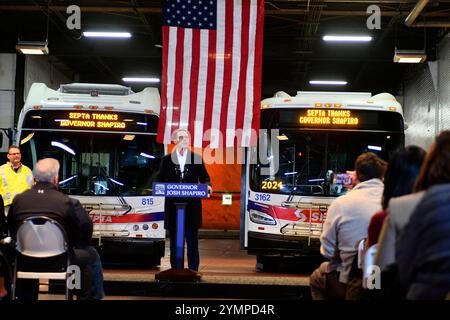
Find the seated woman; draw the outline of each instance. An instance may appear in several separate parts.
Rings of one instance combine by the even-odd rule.
[[[415,185],[413,194],[391,199],[388,206],[389,214],[385,220],[378,241],[378,250],[375,259],[375,263],[383,270],[396,262],[396,257],[395,243],[403,229],[408,223],[412,213],[423,198],[426,190],[437,184],[450,183],[450,174],[448,171],[448,164],[450,161],[450,129],[440,133],[436,138],[435,142],[430,148],[425,158]]]
[[[384,187],[382,201],[382,210],[373,215],[369,224],[368,231],[367,247],[370,247],[379,241],[378,240],[384,220],[388,214],[388,205],[391,199],[391,198],[398,197],[412,193],[416,179],[418,175],[426,153],[423,149],[417,146],[407,146],[409,147],[397,149],[388,164],[388,168],[384,178]]]

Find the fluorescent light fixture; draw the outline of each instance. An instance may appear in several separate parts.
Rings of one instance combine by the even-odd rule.
[[[373,39],[372,38],[371,36],[361,36],[341,35],[325,35],[327,36],[323,36],[323,40],[329,42],[369,42]]]
[[[38,115],[33,115],[32,118],[35,119],[41,119],[42,117]]]
[[[294,171],[295,172],[290,172],[284,173],[285,176],[292,175],[294,175],[298,173]]]
[[[324,179],[312,179],[308,180],[308,182],[321,182],[326,180]]]
[[[141,151],[140,156],[141,156],[151,159],[155,159],[155,157],[149,154],[142,152]]]
[[[132,36],[131,33],[127,32],[100,32],[94,31],[96,32],[90,31],[86,32],[83,32],[83,36],[85,37],[92,38],[129,38]]]
[[[394,59],[393,61],[397,63],[422,63],[426,60],[427,56],[424,50],[399,50],[395,49]]]
[[[146,126],[147,126],[147,123],[143,122],[136,122],[137,125]]]
[[[119,186],[124,186],[124,184],[123,183],[116,180],[112,178],[109,178],[109,180],[116,184],[121,185]]]
[[[277,136],[277,139],[281,141],[286,140],[288,140],[288,138],[285,134],[281,134],[283,135]]]
[[[308,84],[315,85],[330,85],[337,86],[346,85],[347,83],[347,81],[337,81],[319,80],[312,80],[308,82],[310,83]]]
[[[382,151],[382,147],[378,146],[369,145],[366,147],[370,150],[377,151]]]
[[[160,79],[159,78],[143,77],[142,78],[138,77],[126,77],[122,78],[122,81],[127,82],[144,83],[159,83],[160,81]]]
[[[35,132],[31,133],[25,137],[25,138],[21,140],[20,145],[22,145],[26,143],[33,138],[35,133],[33,133]]]
[[[71,154],[75,156],[76,155],[75,151],[66,145],[60,142],[56,141],[51,141],[51,145],[62,149]]]
[[[21,53],[23,54],[40,55],[48,54],[49,52],[48,45],[47,47],[47,42],[33,41],[19,41],[17,45],[16,46],[16,50]]]
[[[136,135],[125,135],[123,139],[123,140],[130,141],[134,140],[135,136]]]
[[[77,175],[73,175],[75,176],[72,176],[66,179],[59,182],[59,186],[60,185],[64,184],[72,180],[77,177]]]

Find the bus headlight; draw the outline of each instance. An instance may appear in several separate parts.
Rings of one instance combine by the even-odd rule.
[[[252,222],[261,224],[272,225],[276,225],[276,220],[271,216],[265,213],[252,209],[250,209],[249,213],[250,219]]]

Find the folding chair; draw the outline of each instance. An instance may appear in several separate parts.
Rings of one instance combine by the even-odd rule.
[[[362,285],[363,283],[363,288],[367,288],[367,281],[374,271],[375,261],[375,257],[377,252],[378,246],[377,244],[374,244],[366,250],[364,257],[363,264],[363,280]]]
[[[16,253],[14,268],[12,298],[16,299],[16,285],[17,279],[30,279],[65,280],[65,295],[67,300],[72,299],[72,295],[67,286],[67,280],[68,274],[67,269],[70,264],[70,255],[68,249],[68,243],[65,231],[59,223],[49,217],[41,216],[26,218],[19,227],[17,231],[15,247]],[[64,261],[55,267],[55,261]]]

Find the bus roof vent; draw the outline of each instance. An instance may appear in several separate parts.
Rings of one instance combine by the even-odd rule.
[[[59,90],[61,93],[76,94],[87,94],[92,96],[105,95],[109,95],[124,96],[129,95],[134,93],[131,88],[120,85],[104,84],[77,83],[73,83],[71,84],[65,84],[61,85]]]
[[[274,97],[279,98],[291,98],[291,96],[285,92],[283,91],[279,91],[275,93],[274,96]]]

